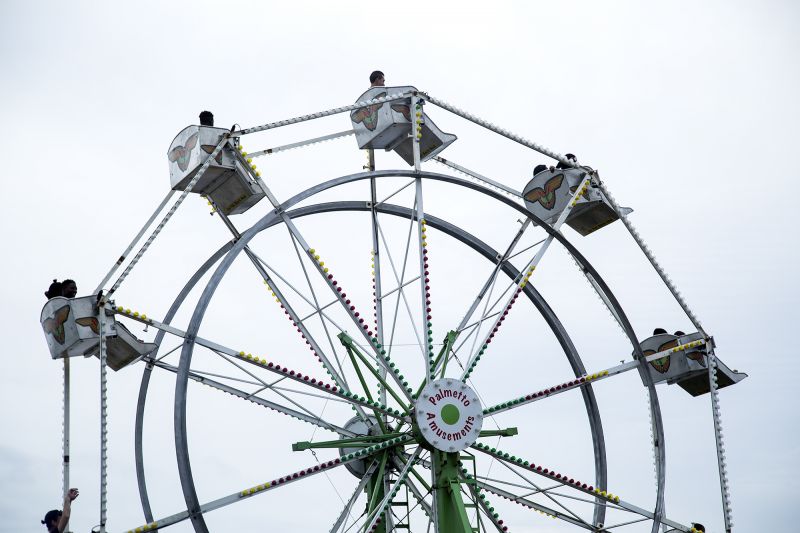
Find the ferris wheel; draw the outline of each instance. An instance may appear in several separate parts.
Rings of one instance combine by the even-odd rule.
[[[139,533],[189,522],[197,533],[216,529],[213,516],[258,504],[268,529],[339,532],[434,531],[440,533],[506,531],[536,526],[538,519],[564,531],[703,531],[691,518],[666,510],[666,433],[656,383],[675,384],[693,396],[710,396],[724,531],[732,531],[729,489],[722,438],[718,390],[745,378],[716,358],[714,341],[691,310],[595,170],[467,113],[414,87],[371,87],[355,104],[245,129],[215,128],[210,113],[178,134],[168,150],[171,190],[91,296],[48,300],[40,316],[52,358],[64,358],[66,415],[69,413],[69,357],[98,355],[101,369],[101,531],[106,531],[107,367],[128,373],[143,368],[135,422],[135,464],[144,523],[116,530]],[[153,317],[117,300],[119,289],[186,198],[201,194],[230,235],[175,292],[173,304],[163,316]],[[612,288],[564,231],[569,226],[585,240],[607,225],[623,226],[695,330],[638,336]],[[555,160],[554,166],[540,166],[522,190],[440,156],[458,137],[441,131],[426,113],[433,106],[470,122],[504,143],[519,145]],[[614,486],[619,477],[609,463],[608,418],[604,418],[603,389],[645,397],[655,478],[650,493],[628,495]],[[364,168],[340,177],[321,176],[316,185],[279,199],[254,162],[294,148],[312,151],[319,142],[353,136],[368,158]],[[620,357],[588,357],[575,340],[597,325],[576,326],[557,313],[553,301],[570,294],[576,277],[622,334]],[[165,512],[152,496],[157,472],[148,471],[148,431],[172,432],[184,508]],[[350,129],[269,148],[247,150],[246,136],[349,113]],[[173,427],[152,430],[145,421],[154,381],[165,379],[173,389]],[[241,428],[243,441],[233,450],[203,449],[203,436],[216,431],[211,419],[243,418],[258,429]],[[232,491],[225,480],[209,488],[208,458],[225,453],[228,461],[240,459],[250,481]],[[394,152],[407,164],[402,168],[376,169],[375,150]],[[548,259],[559,253],[578,268],[547,273]],[[130,329],[139,324],[158,332],[150,342],[141,341]],[[249,228],[237,225],[236,214],[261,215]],[[542,427],[563,420],[565,438]],[[566,448],[573,431],[582,436],[582,445]],[[646,468],[632,477],[651,477]],[[536,280],[553,283],[550,292]],[[488,217],[505,220],[495,227]]]

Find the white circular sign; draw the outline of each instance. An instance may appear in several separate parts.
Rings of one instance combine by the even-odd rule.
[[[477,396],[471,388],[461,381],[453,379],[441,379],[425,385],[415,404],[415,419],[423,438],[435,448],[445,452],[456,452],[464,450],[476,441],[479,435],[483,420],[482,407]]]

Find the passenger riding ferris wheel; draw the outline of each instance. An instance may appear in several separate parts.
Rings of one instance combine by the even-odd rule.
[[[179,133],[168,150],[171,190],[91,296],[50,299],[40,317],[52,357],[65,359],[65,457],[69,456],[69,357],[95,355],[101,360],[101,492],[99,532],[107,528],[107,365],[114,370],[143,368],[135,424],[135,464],[145,524],[120,531],[150,531],[189,521],[196,532],[210,531],[216,514],[244,514],[256,500],[270,529],[370,533],[402,530],[459,533],[520,530],[550,518],[556,530],[621,531],[704,531],[691,517],[666,512],[666,434],[656,383],[676,384],[694,396],[710,394],[725,532],[733,530],[717,390],[746,376],[727,367],[715,355],[713,338],[706,332],[609,191],[597,171],[410,87],[372,87],[352,105],[244,129],[214,127],[210,113]],[[115,300],[119,288],[190,193],[203,196],[231,235],[177,290],[170,309],[159,318],[132,310]],[[566,225],[585,237],[619,220],[696,330],[691,333],[658,331],[642,340],[604,278],[563,232]],[[554,159],[556,166],[539,166],[522,191],[439,156],[457,137],[440,131],[424,110],[428,104],[450,112],[494,135]],[[321,181],[287,198],[277,198],[253,162],[257,158],[353,134],[368,163],[355,173]],[[161,510],[151,496],[156,472],[147,469],[147,437],[146,422],[145,407],[160,376],[174,376],[174,444],[184,509]],[[645,394],[655,479],[648,495],[639,492],[649,468],[610,468],[609,429],[625,433],[624,427],[602,417],[604,388],[618,401],[631,402]],[[598,349],[604,363],[587,369],[587,349],[578,349],[577,337],[592,339],[594,322],[569,331],[568,321],[557,316],[552,300],[573,298],[575,277],[583,277],[622,332],[623,353]],[[248,153],[242,144],[245,136],[345,113],[350,115],[352,129]],[[197,437],[217,430],[235,416],[260,427],[240,428],[244,443],[225,458],[246,470],[247,484],[225,489],[240,478],[218,479],[209,458],[222,456],[212,440]],[[411,168],[376,169],[375,150],[395,151]],[[546,272],[548,249],[571,259],[579,269]],[[259,207],[263,216],[247,229],[238,228],[234,216]],[[145,343],[127,327],[138,323],[158,333]],[[439,162],[449,173],[433,172],[426,163]],[[130,255],[150,228],[151,233],[131,259]],[[69,468],[64,462],[64,486],[69,486]],[[109,286],[112,276],[128,262],[121,275]]]

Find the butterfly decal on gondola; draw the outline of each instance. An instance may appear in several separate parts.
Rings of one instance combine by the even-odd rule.
[[[698,351],[694,351],[685,355],[687,358],[692,360],[705,367],[705,363],[703,355],[704,355],[702,352]]]
[[[65,341],[65,332],[64,325],[70,313],[70,305],[66,305],[56,310],[53,317],[45,319],[42,325],[45,332],[51,334],[58,343],[63,345]]]
[[[662,374],[667,372],[670,366],[671,357],[669,355],[650,361],[651,366],[657,371]],[[673,348],[677,345],[677,339],[674,339],[659,346],[657,350],[645,350],[643,353],[645,357]]]
[[[402,114],[406,120],[411,121],[410,112],[410,108],[408,105],[398,104],[392,104],[391,109]]]
[[[207,154],[211,154],[216,148],[216,146],[212,145],[201,145],[201,149],[205,151]],[[222,151],[220,151],[215,157],[216,162],[220,165],[222,164]]]
[[[538,187],[534,188],[525,195],[525,200],[532,202],[538,201],[544,208],[550,210],[554,208],[556,197],[556,192],[563,182],[564,176],[563,174],[558,174],[547,181],[543,188]]]
[[[380,108],[385,104],[381,103],[378,103],[359,108],[351,112],[351,120],[356,123],[362,123],[368,130],[373,131],[376,129],[378,116],[377,113]],[[386,96],[387,92],[382,92],[374,96],[374,98],[381,98]]]
[[[92,332],[99,335],[99,322],[97,318],[91,317],[82,317],[77,319],[76,318],[76,323],[82,326],[89,327],[91,328]]]
[[[198,133],[193,133],[187,140],[184,146],[177,146],[171,150],[168,155],[170,162],[176,162],[181,170],[185,171],[188,166],[191,152],[197,143],[198,137]]]

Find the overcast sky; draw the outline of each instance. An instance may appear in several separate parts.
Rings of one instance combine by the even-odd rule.
[[[796,200],[800,67],[799,8],[791,1],[672,2],[657,6],[639,2],[433,2],[422,4],[335,2],[34,2],[0,2],[0,117],[7,133],[4,143],[0,329],[5,347],[0,389],[0,532],[40,531],[43,513],[61,505],[61,362],[51,360],[38,322],[44,291],[52,278],[76,278],[82,295],[90,293],[169,190],[167,150],[176,134],[209,108],[221,127],[247,127],[352,103],[367,88],[369,71],[382,69],[389,85],[411,85],[562,153],[572,151],[599,173],[620,203],[635,209],[631,218],[717,343],[719,358],[750,377],[720,394],[736,531],[794,531],[800,465],[794,332],[798,319]],[[201,501],[214,499],[313,461],[288,450],[292,441],[310,439],[309,429],[208,391],[192,393],[190,413],[192,460]],[[708,395],[692,399],[677,387],[660,385],[668,454],[667,513],[678,522],[702,521],[710,531],[723,531]],[[191,194],[116,297],[123,303],[159,318],[200,263],[230,238],[224,227],[197,196]],[[564,231],[609,283],[642,339],[655,327],[691,328],[618,221],[588,238]],[[310,373],[323,374],[265,295],[251,267],[239,262],[223,283],[203,331],[230,346],[246,341]],[[534,282],[561,318],[590,368],[605,368],[630,355],[630,347],[562,250],[546,255]],[[609,478],[633,504],[652,506],[652,477],[644,389],[634,375],[597,387],[609,451]],[[321,480],[208,514],[214,530],[327,530],[356,482],[347,473]],[[593,474],[585,411],[577,397],[501,421],[520,428],[520,437],[500,444],[591,481]],[[537,335],[521,316],[510,328],[480,391],[490,404],[570,377],[552,334]],[[134,412],[142,365],[111,375],[109,530],[120,532],[144,523],[133,470]],[[70,529],[85,532],[98,522],[98,361],[78,358],[73,361],[73,484],[81,488]],[[548,159],[429,105],[429,117],[460,138],[442,155],[516,189],[524,188],[533,166]],[[269,185],[281,201],[324,180],[361,171],[364,158],[351,137],[257,161]],[[183,510],[172,438],[173,377],[156,378],[148,413],[147,467],[154,513],[160,517]],[[452,327],[488,272],[485,262],[431,231],[436,342]],[[345,215],[300,223],[369,309],[367,218]],[[520,215],[452,186],[426,186],[425,208],[502,249],[513,235]],[[345,114],[243,140],[248,149],[257,150],[351,128]],[[262,241],[259,253],[303,281],[286,234],[277,232]],[[567,526],[501,503],[512,531],[572,531]],[[515,358],[516,350],[533,346],[554,354],[547,364]],[[270,211],[264,201],[234,221],[242,230]],[[353,188],[315,200],[365,199],[366,188]],[[396,155],[378,153],[378,168],[408,168]],[[385,229],[401,236],[407,226],[387,220]],[[176,325],[185,328],[194,304],[180,312]],[[452,173],[439,164],[426,163],[426,170]],[[350,411],[329,415],[343,425]],[[403,343],[411,343],[413,332],[400,329]],[[410,196],[397,195],[397,204],[410,207]]]

